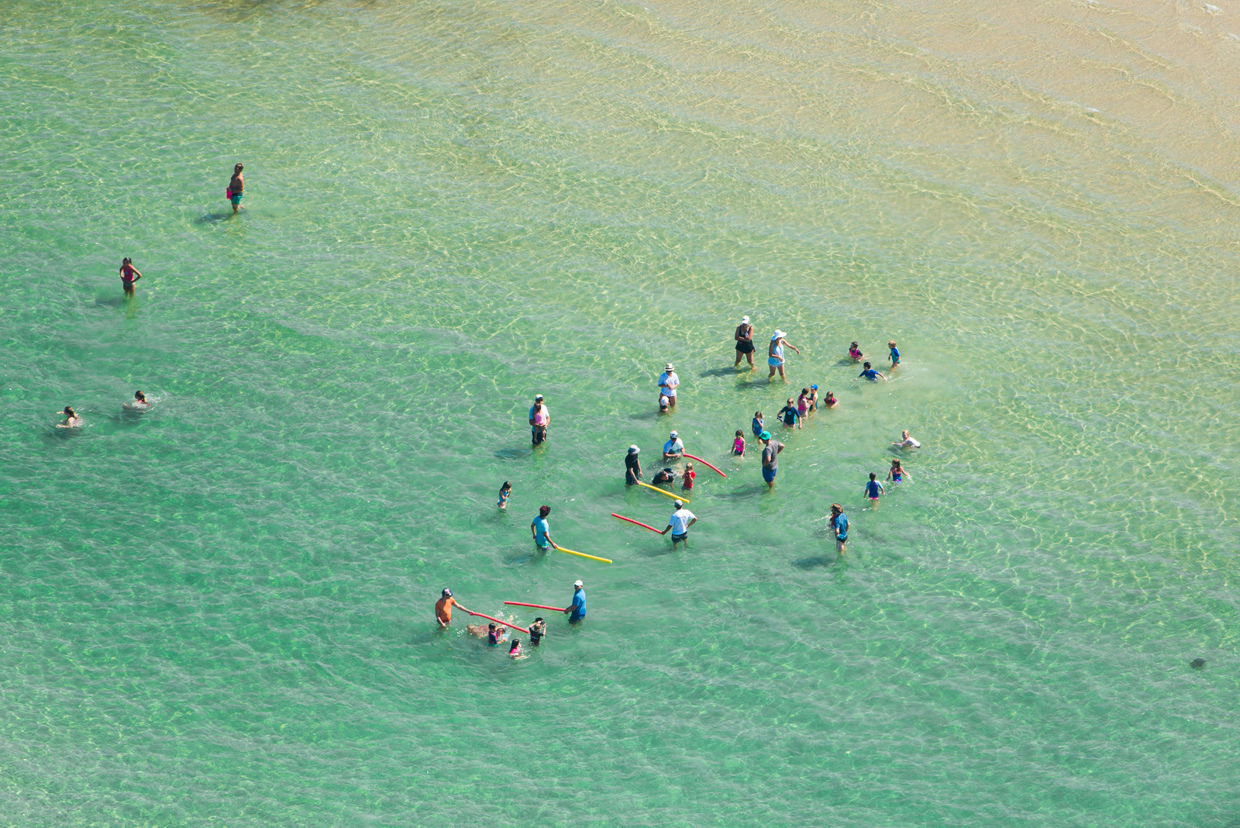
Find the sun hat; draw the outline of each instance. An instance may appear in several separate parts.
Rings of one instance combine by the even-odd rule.
[[[635,445],[631,445],[628,450],[628,454],[634,454],[639,453],[640,450],[639,447]]]
[[[778,329],[777,329],[772,337],[774,339],[783,338],[785,335],[785,333]]]
[[[583,582],[580,579],[575,581],[574,586],[575,587],[582,587],[584,586]]]
[[[674,368],[673,363],[670,362],[666,364],[665,370],[670,371],[674,370]]]
[[[746,315],[742,317],[741,322],[744,324],[748,324],[750,321],[750,317]]]
[[[765,441],[771,439],[771,435],[769,431],[763,430],[759,436],[759,439]]]
[[[675,429],[670,432],[669,438],[674,439],[678,438],[678,433]]]

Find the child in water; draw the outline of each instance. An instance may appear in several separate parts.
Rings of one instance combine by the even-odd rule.
[[[897,344],[895,340],[891,340],[888,344],[889,348],[889,354],[893,369],[900,364],[900,355],[897,348]]]
[[[809,414],[812,416],[818,409],[818,403],[819,399],[818,390],[818,386],[815,384],[811,386],[811,394],[809,400]]]
[[[907,473],[902,469],[902,465],[900,459],[893,459],[887,478],[894,483],[900,483]]]
[[[63,422],[58,424],[57,427],[62,428],[67,428],[71,429],[80,427],[83,421],[76,413],[72,407],[67,406],[62,410],[66,418]]]
[[[877,479],[876,473],[870,473],[868,483],[866,484],[865,495],[872,501],[877,502],[884,491],[883,485]]]
[[[735,437],[732,448],[733,455],[738,456],[743,456],[745,452],[745,441],[743,433],[739,428],[735,433]]]
[[[674,483],[674,475],[671,468],[664,468],[653,477],[652,484],[655,485],[670,484]]]
[[[831,391],[827,391],[824,401],[823,406],[828,409],[837,407],[840,404]]]
[[[497,646],[507,638],[507,632],[506,628],[497,626],[496,624],[490,624],[488,631],[488,645]]]
[[[887,381],[886,377],[880,372],[871,367],[871,363],[867,361],[863,365],[863,370],[858,376],[858,378],[863,378],[870,382]]]
[[[500,509],[506,509],[511,490],[511,484],[506,480],[499,491],[499,499],[497,505]]]
[[[546,623],[543,618],[537,617],[534,622],[529,628],[530,642],[533,647],[540,647],[541,638],[546,634]]]
[[[797,400],[797,407],[799,415],[803,420],[809,412],[810,388],[803,388]]]
[[[522,656],[520,639],[514,639],[511,645],[508,655],[513,658],[518,658]]]
[[[857,340],[850,343],[849,354],[850,359],[854,362],[859,362],[864,358],[864,354],[860,351]]]
[[[755,438],[757,440],[764,430],[764,421],[761,411],[756,411],[751,424],[752,431]]]
[[[682,487],[684,491],[688,491],[692,490],[696,474],[692,463],[688,463],[682,476]]]

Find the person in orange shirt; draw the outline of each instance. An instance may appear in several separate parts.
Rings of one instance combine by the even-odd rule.
[[[435,603],[435,614],[440,629],[444,629],[451,623],[452,607],[457,606],[467,613],[471,612],[462,605],[453,597],[450,589],[444,587],[441,598]]]

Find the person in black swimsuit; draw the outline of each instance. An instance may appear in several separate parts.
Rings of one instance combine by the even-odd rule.
[[[736,342],[736,356],[734,367],[738,367],[743,357],[747,359],[751,370],[755,369],[752,355],[755,349],[752,341],[753,327],[748,316],[743,316],[740,324],[737,328],[734,335]]]

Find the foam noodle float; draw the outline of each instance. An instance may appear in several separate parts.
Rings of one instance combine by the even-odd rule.
[[[511,605],[536,608],[558,612],[565,612],[565,608],[554,607],[529,603],[505,601],[505,605]]]
[[[611,513],[611,516],[642,527],[654,532],[663,534],[653,527],[647,524],[625,517],[615,513]]]
[[[477,612],[469,612],[468,615],[481,617],[502,625],[507,626],[525,633],[529,635],[529,630],[512,623],[508,622]]]
[[[674,499],[678,499],[685,503],[691,502],[686,498],[663,490],[640,481],[636,481],[638,485],[642,486]]]
[[[614,562],[610,559],[594,556],[570,550],[560,546],[554,547],[558,551],[573,555],[610,564]]]
[[[687,453],[683,453],[683,456],[690,459],[695,460],[702,463],[726,478],[728,475],[707,461]]]

